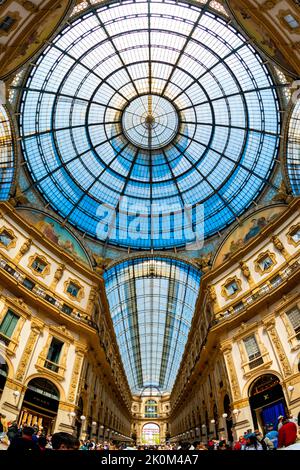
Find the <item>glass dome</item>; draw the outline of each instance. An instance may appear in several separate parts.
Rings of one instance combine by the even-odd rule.
[[[237,219],[258,196],[267,183],[278,149],[280,126],[277,97],[271,77],[260,56],[242,35],[224,19],[209,10],[209,5],[172,1],[137,1],[107,2],[99,7],[94,6],[68,24],[45,49],[31,70],[22,94],[20,123],[23,152],[35,186],[62,217],[87,234],[116,245],[138,249],[160,249],[186,246],[192,240],[198,224],[197,208],[204,208],[204,237],[213,235]]]

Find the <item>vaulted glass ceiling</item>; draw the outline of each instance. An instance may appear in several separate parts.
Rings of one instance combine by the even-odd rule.
[[[186,263],[172,259],[147,257],[128,260],[111,268],[105,273],[104,277],[111,314],[122,359],[129,383],[133,393],[138,394],[142,392],[145,387],[156,387],[162,392],[171,391],[176,377],[190,328],[199,288],[200,274],[198,270]]]
[[[67,25],[46,48],[31,69],[22,95],[20,125],[23,151],[34,185],[61,216],[87,234],[120,246],[141,249],[160,249],[184,246],[192,239],[182,227],[196,226],[197,207],[203,203],[205,219],[205,236],[210,236],[237,219],[259,194],[268,182],[277,152],[280,130],[277,96],[272,79],[262,60],[245,38],[224,19],[209,11],[209,2],[196,3],[155,0],[107,2],[99,7],[95,6]],[[183,207],[192,207],[191,216],[186,220],[182,213]]]
[[[289,179],[294,195],[300,195],[300,99],[296,103],[290,120],[288,137],[287,160],[287,167]]]
[[[13,150],[11,129],[8,117],[6,112],[3,106],[0,106],[0,200],[4,201],[8,199],[13,181],[14,175],[14,163]]]

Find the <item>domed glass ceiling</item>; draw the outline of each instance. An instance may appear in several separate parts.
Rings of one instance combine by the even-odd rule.
[[[262,60],[245,38],[223,19],[209,11],[209,3],[199,6],[185,2],[148,0],[106,3],[100,7],[93,7],[65,27],[47,47],[32,68],[22,95],[20,124],[23,150],[34,184],[57,212],[65,219],[87,234],[120,246],[142,249],[159,249],[184,246],[194,238],[187,227],[197,230],[197,207],[204,207],[205,237],[216,233],[240,216],[266,185],[277,153],[280,130],[277,98],[272,79]],[[183,209],[191,208],[189,217],[183,217]]]

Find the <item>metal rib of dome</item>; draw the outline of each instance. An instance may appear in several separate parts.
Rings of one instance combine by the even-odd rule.
[[[122,359],[127,375],[128,381],[133,393],[140,393],[146,387],[156,387],[161,391],[171,391],[176,377],[191,325],[200,284],[200,273],[192,266],[183,262],[166,258],[145,257],[126,261],[111,268],[104,275],[107,297],[109,302],[111,315]]]
[[[288,138],[287,155],[287,170],[292,190],[294,195],[299,196],[300,194],[300,101],[296,102],[296,103],[291,116],[289,124]]]
[[[278,149],[280,126],[277,97],[272,79],[262,60],[245,38],[223,19],[209,11],[209,3],[198,6],[189,2],[142,0],[141,1],[109,2],[91,9],[65,27],[47,47],[32,68],[22,95],[20,124],[23,150],[34,184],[60,215],[85,233],[117,245],[139,249],[160,249],[184,246],[189,240],[183,226],[196,223],[195,208],[202,204],[204,209],[206,237],[216,233],[240,216],[267,184]],[[182,207],[194,207],[190,222],[183,221]],[[128,227],[136,227],[134,237]],[[129,217],[122,217],[127,209]]]

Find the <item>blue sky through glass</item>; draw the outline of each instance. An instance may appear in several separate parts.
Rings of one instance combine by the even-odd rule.
[[[209,4],[197,6],[182,2],[150,0],[117,2],[91,9],[65,27],[46,48],[32,68],[22,96],[20,121],[23,152],[34,182],[45,198],[60,215],[85,233],[117,245],[141,249],[161,249],[186,245],[188,236],[182,231],[181,208],[203,204],[205,217],[205,237],[210,236],[237,219],[252,202],[266,185],[277,154],[280,130],[277,95],[270,75],[262,60],[245,38],[223,19],[209,11]],[[121,199],[125,197],[133,218],[139,213],[144,219],[135,238],[128,233],[129,219],[123,223]],[[131,129],[128,133],[128,113],[138,101],[145,110],[135,109]],[[117,230],[111,231],[106,229],[109,219]],[[156,218],[151,234],[150,216]],[[191,222],[196,224],[196,216],[193,212]],[[100,207],[104,203],[106,217]],[[133,135],[132,128],[139,131]]]
[[[127,375],[128,381],[133,393],[140,393],[144,387],[158,387],[160,391],[171,391],[175,380],[185,346],[194,312],[200,281],[200,273],[192,266],[183,262],[171,259],[146,257],[144,258],[128,260],[109,269],[104,275],[107,297],[109,302],[111,315],[124,367]]]

